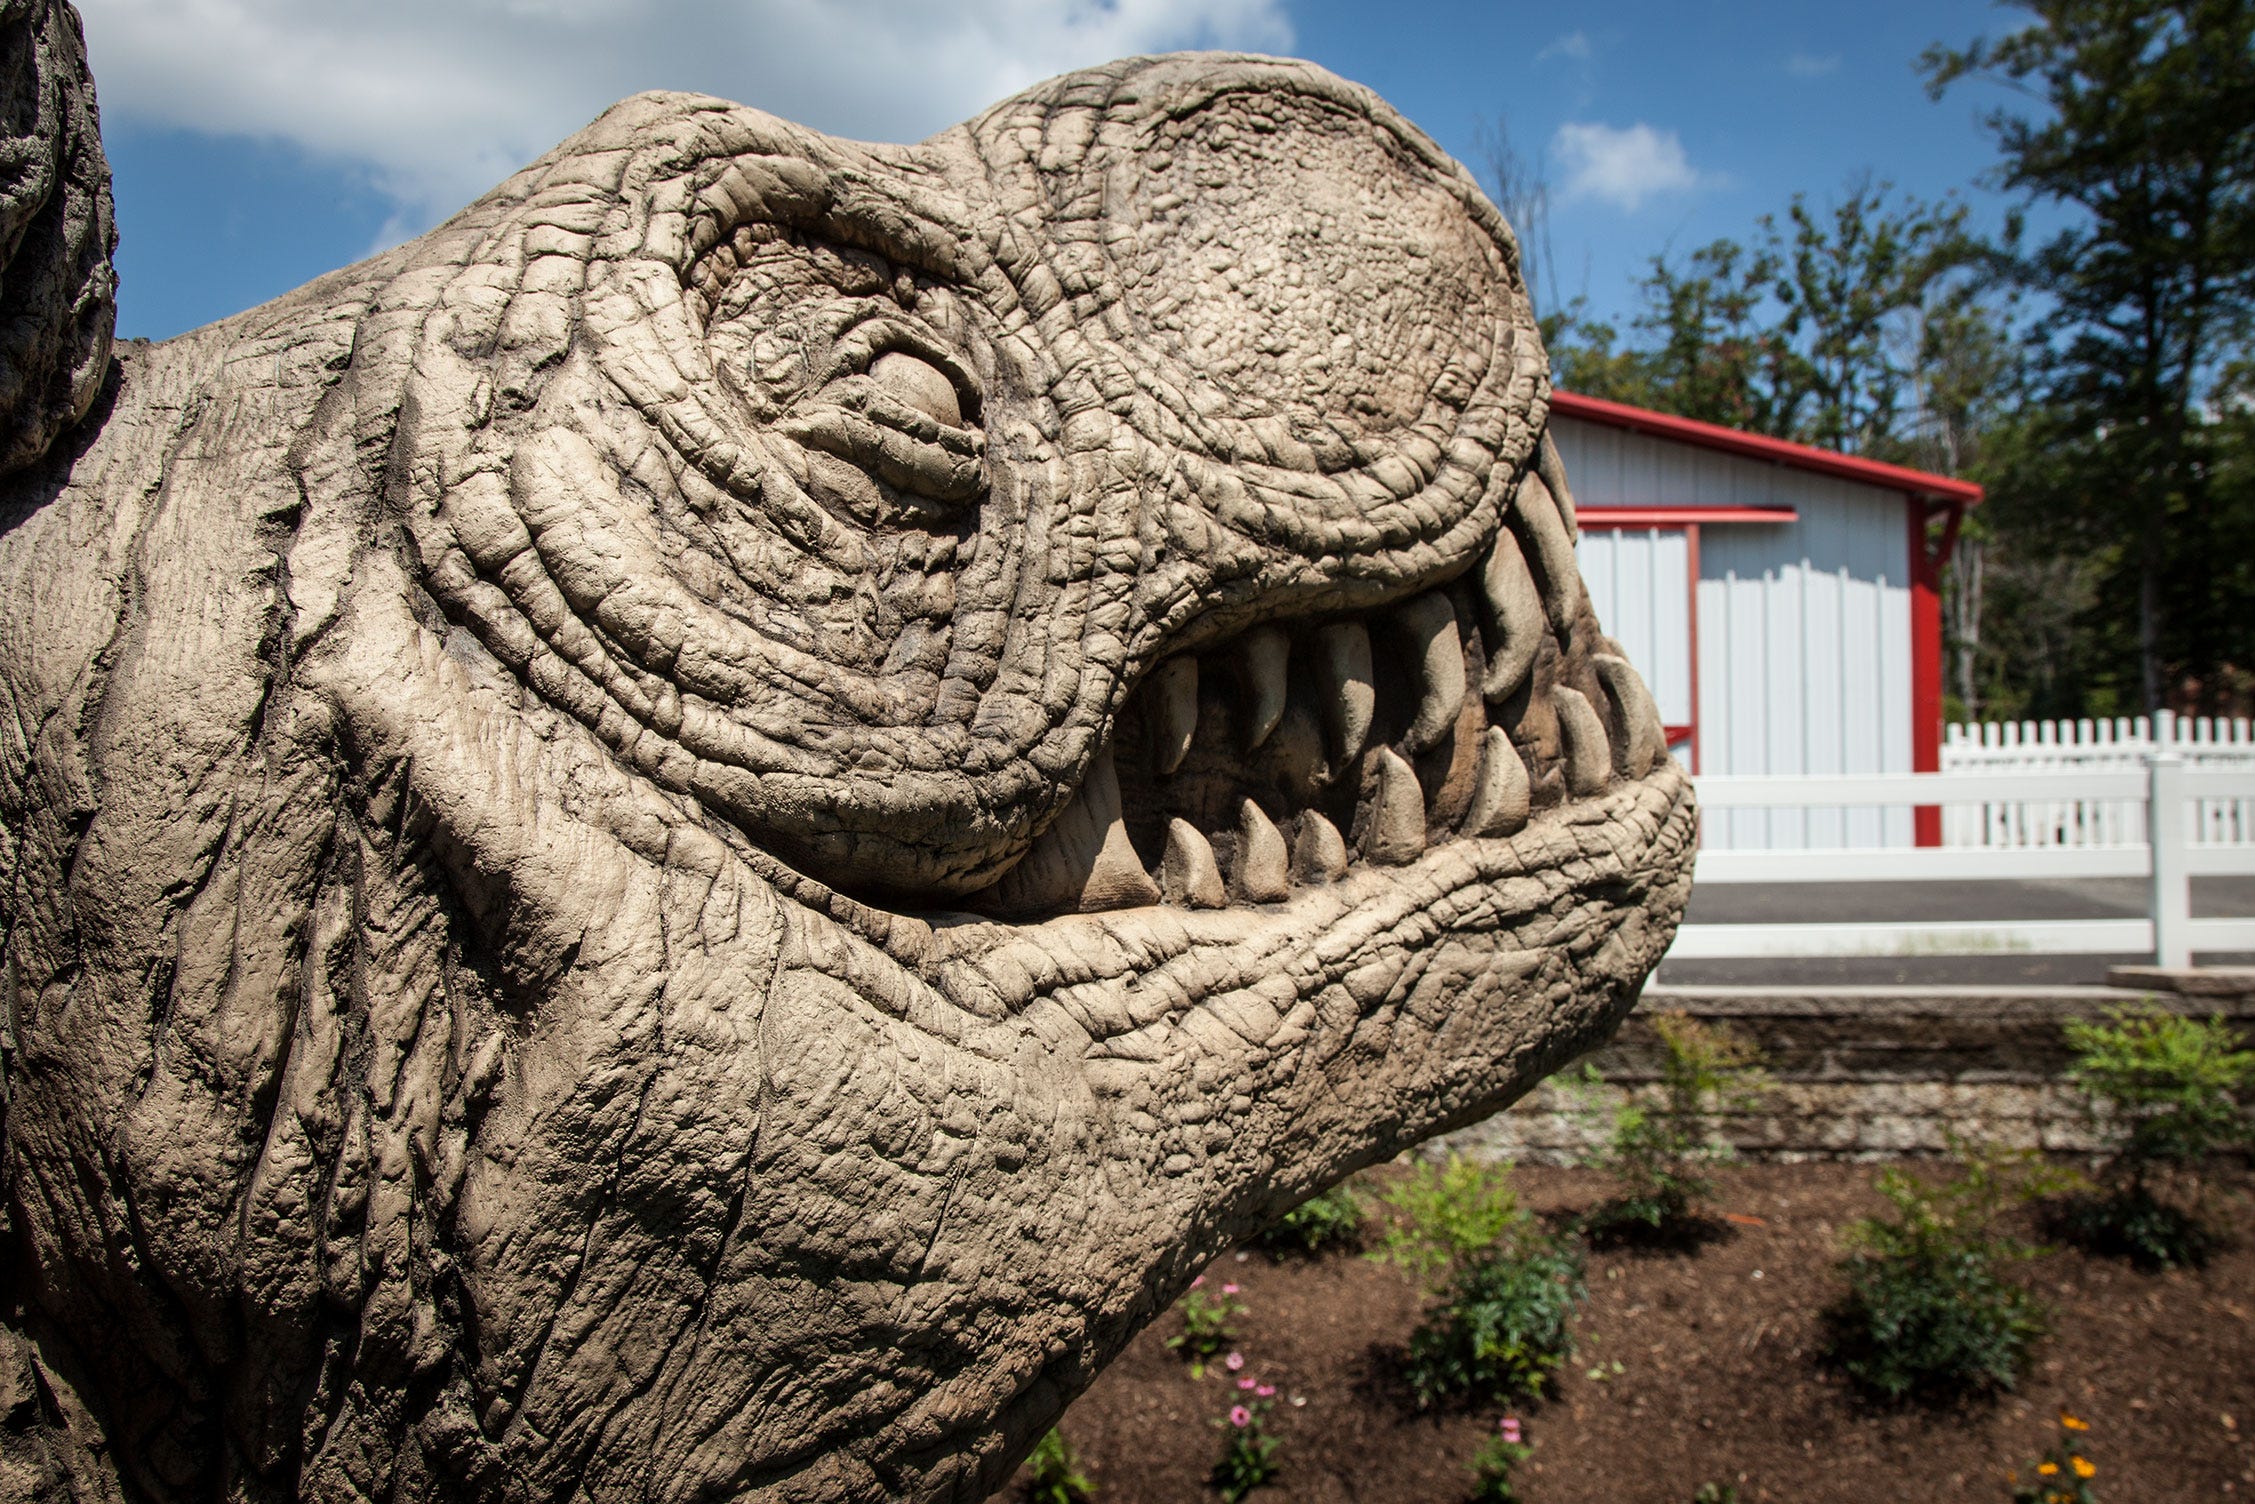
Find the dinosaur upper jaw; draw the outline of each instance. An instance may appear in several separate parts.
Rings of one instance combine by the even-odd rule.
[[[1544,362],[1508,232],[1462,170],[1376,99],[1315,69],[1268,60],[1175,58],[1129,64],[1045,86],[919,148],[859,148],[707,99],[631,100],[491,202],[498,266],[465,271],[424,326],[401,437],[407,516],[430,589],[516,673],[588,725],[635,769],[695,797],[804,874],[843,891],[912,909],[966,903],[1021,915],[1080,905],[1044,869],[1074,866],[1072,798],[1101,796],[1105,748],[1132,811],[1178,813],[1222,850],[1249,794],[1293,837],[1301,811],[1320,808],[1351,844],[1363,751],[1327,721],[1340,697],[1307,691],[1250,783],[1173,784],[1146,800],[1136,750],[1180,701],[1183,674],[1164,660],[1286,625],[1288,682],[1359,626],[1380,669],[1400,656],[1393,607],[1459,579],[1459,636],[1474,637],[1489,549],[1540,431]],[[1570,566],[1529,554],[1524,563],[1571,614]],[[1129,821],[1147,869],[1162,865],[1167,823]],[[1465,815],[1460,787],[1428,816],[1453,826]],[[1320,792],[1279,758],[1322,761]],[[621,184],[609,200],[584,188],[599,167]],[[500,351],[493,374],[463,355]]]

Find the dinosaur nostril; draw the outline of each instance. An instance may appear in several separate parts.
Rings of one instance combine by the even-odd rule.
[[[934,365],[913,355],[892,350],[879,356],[871,365],[869,375],[886,392],[906,405],[949,427],[963,427],[960,398],[950,377]]]

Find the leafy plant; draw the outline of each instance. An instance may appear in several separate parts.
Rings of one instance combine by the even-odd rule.
[[[1213,1481],[1229,1504],[1237,1504],[1254,1490],[1273,1480],[1280,1468],[1276,1458],[1279,1442],[1265,1430],[1276,1387],[1258,1381],[1249,1374],[1239,1377],[1236,1402],[1214,1424],[1224,1432],[1224,1449],[1211,1474]]]
[[[1470,1464],[1476,1480],[1472,1497],[1476,1504],[1516,1504],[1520,1497],[1511,1483],[1512,1472],[1532,1454],[1533,1444],[1523,1440],[1520,1423],[1516,1417],[1506,1416],[1499,1423],[1497,1434],[1486,1439]]]
[[[2032,1468],[2036,1481],[2016,1486],[2012,1504],[2098,1504],[2098,1496],[2092,1484],[2097,1468],[2083,1453],[2082,1433],[2087,1433],[2089,1424],[2064,1411],[2059,1415],[2060,1437]]]
[[[1499,1403],[1542,1394],[1555,1371],[1574,1355],[1571,1323],[1578,1303],[1586,1293],[1581,1255],[1576,1247],[1537,1230],[1522,1212],[1509,1237],[1456,1268],[1443,1293],[1411,1336],[1405,1373],[1422,1407],[1459,1395]]]
[[[2062,1232],[2087,1246],[2121,1254],[2147,1268],[2203,1263],[2220,1241],[2200,1167],[2209,1155],[2249,1142],[2250,1123],[2239,1099],[2255,1081],[2255,1051],[2239,1048],[2235,1030],[2220,1017],[2203,1022],[2147,1004],[2112,1008],[2105,1022],[2074,1020],[2065,1025],[2066,1040],[2076,1054],[2070,1078],[2111,1109],[2118,1139],[2105,1168],[2106,1190],[2067,1199],[2055,1221]]]
[[[1691,1504],[1737,1504],[1739,1496],[1734,1486],[1708,1482],[1702,1483],[1691,1499]]]
[[[1218,1296],[1208,1295],[1202,1287],[1206,1276],[1200,1275],[1180,1303],[1184,1331],[1166,1341],[1168,1347],[1182,1352],[1190,1360],[1192,1377],[1200,1380],[1213,1360],[1237,1345],[1235,1323],[1248,1312],[1239,1297],[1239,1285],[1225,1281]]]
[[[1430,1294],[1445,1286],[1453,1274],[1475,1260],[1528,1220],[1508,1182],[1509,1166],[1488,1166],[1452,1152],[1443,1163],[1421,1162],[1384,1192],[1380,1200],[1394,1213],[1382,1233],[1380,1245],[1369,1257],[1396,1265],[1412,1275]]]
[[[2016,1385],[2033,1343],[2046,1329],[2044,1308],[2030,1293],[2004,1276],[2004,1265],[2037,1252],[2030,1245],[1999,1232],[1994,1224],[2006,1206],[2049,1192],[2062,1181],[2029,1155],[1971,1148],[1956,1144],[1957,1173],[1932,1183],[1895,1169],[1881,1171],[1876,1185],[1893,1205],[1893,1216],[1859,1220],[1849,1231],[1851,1250],[1841,1263],[1849,1288],[1828,1313],[1828,1358],[1867,1394],[1890,1403],[1914,1396],[1937,1399]]]
[[[1030,1477],[1029,1504],[1089,1504],[1095,1493],[1095,1485],[1081,1470],[1073,1449],[1060,1430],[1052,1427],[1037,1443],[1026,1462]]]
[[[1332,1246],[1359,1242],[1366,1216],[1362,1198],[1346,1183],[1315,1194],[1289,1211],[1255,1237],[1256,1244],[1274,1254],[1291,1253],[1317,1254]]]
[[[1715,1189],[1701,1167],[1730,1161],[1734,1153],[1720,1137],[1720,1116],[1752,1105],[1771,1085],[1758,1048],[1725,1025],[1703,1023],[1680,1011],[1660,1014],[1652,1022],[1662,1050],[1659,1100],[1647,1104],[1626,1098],[1615,1111],[1609,1143],[1596,1162],[1613,1178],[1619,1192],[1584,1215],[1583,1229],[1594,1241],[1677,1242],[1690,1240],[1704,1224],[1703,1208]],[[1601,1079],[1591,1069],[1585,1077],[1594,1085]]]

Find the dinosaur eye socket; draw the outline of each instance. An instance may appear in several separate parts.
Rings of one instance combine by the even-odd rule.
[[[927,361],[901,351],[891,351],[879,356],[870,367],[868,375],[882,389],[906,406],[948,427],[963,427],[962,403],[953,382],[947,374]]]
[[[976,504],[987,490],[982,385],[951,288],[925,283],[873,254],[755,225],[741,230],[691,271],[688,280],[706,312],[706,344],[722,381],[740,391],[774,438],[796,444],[805,457],[797,479],[819,503],[867,527],[935,526]]]

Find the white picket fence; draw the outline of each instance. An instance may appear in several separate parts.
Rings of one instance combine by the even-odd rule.
[[[2133,877],[2147,880],[2146,917],[2063,920],[1830,923],[1694,924],[1681,928],[1669,955],[1678,959],[2007,953],[2152,955],[2159,965],[2187,966],[2196,952],[2255,951],[2255,918],[2191,918],[2189,884],[2194,875],[2255,875],[2255,845],[2245,813],[2255,802],[2255,758],[2193,759],[2182,750],[2149,748],[2114,765],[2013,764],[1930,773],[1851,776],[1704,776],[1695,780],[1703,811],[1854,806],[1940,806],[1946,832],[1953,814],[2020,838],[1932,846],[1819,850],[1702,850],[1696,883],[1784,883]]]
[[[1997,774],[2140,770],[2153,752],[2173,752],[2198,769],[2255,769],[2255,724],[2244,718],[2179,717],[2165,710],[2155,717],[2062,721],[1995,722],[1947,727],[1940,763],[1942,773]],[[1954,847],[2115,847],[2145,842],[2145,808],[2141,801],[2014,797],[1977,804],[1945,807],[1942,822],[1943,844]],[[2211,845],[2255,841],[2255,798],[2203,799],[2193,810],[2196,838]]]

